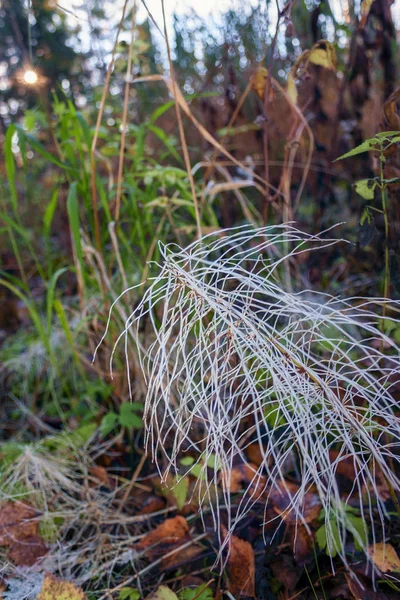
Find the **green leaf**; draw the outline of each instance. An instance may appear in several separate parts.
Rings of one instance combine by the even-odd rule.
[[[183,163],[182,159],[176,150],[171,143],[168,135],[160,128],[154,125],[149,125],[149,130],[153,132],[164,144],[167,148],[171,154],[177,161],[179,163]]]
[[[357,181],[354,185],[356,192],[366,200],[374,200],[374,193],[377,183],[377,181],[373,179],[364,179]]]
[[[75,446],[79,447],[86,443],[91,437],[94,433],[96,431],[97,427],[96,423],[89,423],[80,427],[70,433],[66,434],[68,437],[70,442]]]
[[[56,208],[57,206],[59,190],[55,189],[53,192],[50,202],[46,207],[43,220],[44,228],[45,237],[49,238],[51,226]]]
[[[16,176],[16,169],[14,157],[12,150],[12,139],[16,131],[15,125],[10,125],[7,130],[4,143],[5,163],[7,178],[10,190],[10,195],[11,201],[14,211],[17,211],[18,201],[17,191],[15,178]]]
[[[143,423],[141,418],[136,414],[137,410],[131,403],[127,402],[128,403],[124,403],[120,406],[119,413],[119,422],[122,427],[138,429],[142,427]]]
[[[119,596],[119,600],[139,600],[141,596],[140,592],[137,589],[129,587],[125,587],[120,590]]]
[[[205,585],[194,588],[194,589],[190,588],[186,588],[180,591],[178,595],[180,600],[213,600],[213,595],[212,590]]]
[[[69,171],[77,172],[77,169],[67,164],[62,162],[56,157],[52,154],[48,152],[42,144],[32,135],[24,131],[22,127],[18,125],[15,125],[15,128],[19,135],[24,137],[31,147],[40,153],[43,158],[47,161],[63,169]]]
[[[194,458],[189,456],[185,457],[180,460],[181,465],[185,466],[189,466],[193,465],[194,461]]]
[[[143,410],[143,404],[140,402],[130,402],[128,403],[132,409],[133,410],[137,412],[142,412]]]
[[[176,502],[178,509],[181,510],[185,503],[187,496],[188,489],[189,483],[189,479],[186,475],[180,479],[177,476],[175,479],[175,484],[172,489],[172,492]]]
[[[353,535],[356,549],[360,551],[367,546],[368,540],[368,529],[366,524],[363,518],[355,516],[350,513],[346,513],[346,529]]]
[[[329,532],[326,524],[322,525],[316,532],[316,538],[318,545],[322,550],[325,549],[327,554],[333,558],[337,555],[338,551],[342,548],[342,545],[340,536],[336,521],[330,520],[329,522],[330,528]]]
[[[391,137],[399,135],[400,133],[399,131],[383,131],[376,134],[377,139],[378,138],[391,138]]]
[[[176,101],[170,101],[166,103],[157,108],[152,114],[150,118],[150,123],[153,123],[161,116],[172,107],[174,106],[175,102]]]
[[[330,525],[331,529],[327,537],[327,546],[326,551],[329,556],[335,557],[342,547],[342,544],[340,536],[338,527],[336,521],[331,520]]]
[[[205,480],[206,478],[204,471],[204,468],[202,464],[196,463],[198,464],[193,465],[191,469],[190,470],[190,474],[197,478],[201,480]]]
[[[13,462],[21,455],[24,450],[25,446],[21,444],[14,442],[4,442],[0,447],[0,465],[3,467],[7,467]]]
[[[334,162],[347,158],[372,150],[380,150],[380,145],[381,141],[377,138],[372,138],[367,140],[361,144],[357,146],[348,152],[337,158]]]
[[[67,271],[68,271],[68,267],[64,267],[59,269],[54,273],[47,286],[46,303],[47,325],[47,329],[48,335],[50,335],[52,326],[52,314],[54,298],[55,294],[55,290],[59,277]]]
[[[324,550],[327,544],[326,533],[326,526],[324,523],[316,532],[316,540],[320,549]]]
[[[101,424],[100,427],[100,431],[102,436],[105,437],[111,432],[117,423],[118,421],[118,416],[115,412],[110,412],[102,418]]]
[[[67,210],[71,232],[78,262],[78,268],[80,269],[83,285],[84,267],[84,263],[82,246],[80,232],[80,227],[79,208],[77,194],[77,182],[75,181],[70,186],[67,198]]]
[[[219,470],[217,469],[220,468],[217,462],[216,457],[213,453],[207,460],[206,464],[208,465],[206,466],[215,470]]]

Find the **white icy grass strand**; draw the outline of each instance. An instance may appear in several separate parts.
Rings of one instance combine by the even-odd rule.
[[[336,478],[336,471],[341,460],[352,457],[356,474],[355,484],[363,516],[367,510],[371,517],[375,505],[383,528],[385,512],[379,493],[378,469],[394,490],[400,489],[399,480],[389,463],[400,460],[394,450],[400,443],[400,426],[390,385],[400,374],[399,347],[378,328],[383,304],[398,312],[400,303],[383,299],[350,298],[344,300],[307,290],[297,293],[286,291],[279,279],[280,264],[305,251],[327,247],[337,241],[302,233],[290,225],[257,229],[243,227],[209,235],[184,248],[159,245],[164,261],[139,305],[127,320],[123,334],[128,357],[128,333],[133,328],[148,389],[145,405],[147,440],[155,459],[162,454],[172,470],[177,473],[182,450],[193,449],[201,455],[206,486],[200,486],[200,500],[206,501],[211,485],[222,485],[223,502],[230,508],[230,471],[237,455],[244,457],[247,438],[240,427],[245,418],[252,422],[264,459],[230,521],[230,532],[257,500],[248,490],[266,474],[268,489],[284,487],[285,464],[294,453],[300,458],[301,486],[295,494],[286,488],[292,510],[300,523],[303,519],[303,505],[306,493],[315,485],[326,514],[328,545],[333,546],[333,535],[330,518],[334,513],[338,528],[344,539],[346,518],[343,502]],[[153,330],[153,341],[144,348],[139,332],[139,323],[148,316]],[[219,478],[216,471],[211,478],[205,463],[211,456],[227,475]],[[214,506],[213,517],[218,525],[218,506]],[[332,449],[340,449],[337,458],[331,456]]]

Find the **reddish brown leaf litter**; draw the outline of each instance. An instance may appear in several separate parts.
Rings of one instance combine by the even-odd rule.
[[[313,539],[308,531],[304,525],[300,525],[297,527],[291,527],[290,532],[290,547],[293,548],[295,560],[296,560],[297,564],[302,565],[306,564],[313,556]]]
[[[179,515],[177,516],[166,520],[151,531],[137,544],[140,549],[148,549],[161,543],[175,544],[189,538],[189,527],[185,518]]]
[[[46,554],[48,550],[44,540],[38,533],[38,520],[39,514],[34,508],[21,502],[10,502],[2,505],[0,509],[0,545],[5,546],[9,548],[8,557],[11,562],[18,566],[31,566],[37,562],[37,560]]]
[[[150,560],[156,560],[162,557],[160,569],[170,569],[199,555],[203,551],[198,545],[190,545],[192,539],[186,519],[182,516],[178,516],[166,520],[151,531],[136,545],[136,549],[144,551],[145,556]],[[178,549],[182,546],[186,547],[181,551]]]
[[[291,498],[300,490],[298,485],[288,481],[283,481],[271,491],[269,498],[269,502],[272,506],[275,513],[279,515],[287,524],[296,525],[298,522],[298,514],[291,509]],[[316,519],[319,515],[321,510],[321,504],[317,493],[307,492],[304,497],[302,509],[302,517],[305,523],[310,523]]]
[[[229,472],[224,471],[221,475],[221,480],[228,486],[231,493],[235,493],[247,488],[249,496],[256,500],[261,500],[266,487],[266,478],[257,472],[257,466],[252,463],[240,463],[232,468]]]
[[[240,596],[255,597],[255,561],[253,548],[250,543],[232,534],[229,540],[228,550],[229,554],[228,559],[227,566],[229,589],[230,593],[236,598]],[[225,527],[222,527],[222,533],[226,538],[227,532]]]
[[[21,502],[12,502],[10,501],[0,506],[0,545],[7,546],[11,545],[15,539],[20,539],[35,536],[38,531],[38,524],[37,520],[39,513],[32,507]]]

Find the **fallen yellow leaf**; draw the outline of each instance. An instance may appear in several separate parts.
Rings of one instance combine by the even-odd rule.
[[[379,543],[374,545],[370,545],[368,548],[368,552],[372,560],[382,573],[393,571],[400,571],[400,560],[395,550],[391,544]]]
[[[40,592],[37,597],[37,600],[88,600],[83,591],[83,590],[72,583],[57,578],[51,575],[46,575]]]

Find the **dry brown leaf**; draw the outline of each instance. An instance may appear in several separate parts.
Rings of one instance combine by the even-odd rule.
[[[16,539],[12,544],[8,553],[8,557],[11,562],[18,566],[32,566],[36,563],[38,559],[47,554],[48,549],[42,537],[38,535],[35,536],[27,537],[20,539]]]
[[[38,559],[46,554],[48,550],[43,538],[38,533],[38,522],[37,518],[39,513],[32,507],[21,502],[10,502],[4,503],[0,509],[0,545],[9,547],[8,557],[16,566],[32,566]]]
[[[235,466],[228,472],[226,471],[221,473],[220,480],[229,487],[229,491],[232,493],[238,492],[244,488],[248,488],[248,495],[256,499],[259,499],[265,490],[266,484],[266,477],[257,473],[258,467],[252,463],[242,463]]]
[[[113,487],[112,481],[108,474],[106,469],[103,467],[98,465],[94,465],[90,470],[90,475],[96,480],[104,484],[109,488]]]
[[[358,580],[350,575],[351,574],[345,573],[345,578],[349,589],[352,595],[353,600],[389,600],[388,596],[384,592],[377,590],[369,589],[370,582],[366,578],[362,577]]]
[[[189,536],[189,527],[185,518],[179,515],[173,518],[168,519],[162,523],[152,531],[150,532],[139,542],[138,547],[145,549],[160,543],[166,543],[175,544],[178,542],[183,540]]]
[[[379,543],[377,544],[368,546],[368,551],[369,555],[374,563],[379,569],[383,573],[394,571],[400,571],[400,560],[395,550],[391,544],[383,543]]]
[[[227,565],[227,569],[229,580],[229,591],[235,598],[239,596],[255,596],[255,565],[254,552],[250,543],[237,537],[238,536],[232,535],[229,540],[229,544],[228,548],[229,554]],[[227,534],[226,527],[222,526],[222,532],[225,538]]]
[[[45,576],[42,588],[36,599],[39,600],[88,600],[82,589],[70,582],[64,581],[49,574]]]
[[[400,116],[397,109],[398,103],[400,99],[400,88],[397,88],[389,97],[384,104],[383,110],[384,114],[385,122],[388,130],[394,130],[392,131],[400,130]]]
[[[21,502],[12,502],[10,501],[0,507],[0,545],[4,546],[8,546],[12,545],[13,541],[26,537],[32,537],[37,535],[38,531],[38,525],[37,518],[39,513],[32,507]]]
[[[164,558],[161,563],[161,569],[170,569],[198,555],[202,552],[202,548],[197,545],[187,546],[186,544],[192,540],[189,531],[189,527],[186,520],[183,516],[179,515],[173,518],[168,519],[161,524],[155,529],[147,534],[136,546],[137,549],[146,551],[146,555],[151,561],[173,552],[173,554]],[[179,547],[185,545],[184,550],[180,551]]]
[[[274,557],[270,564],[273,575],[284,587],[288,591],[295,589],[300,579],[304,573],[304,567],[296,564],[295,560],[291,552],[289,554],[283,553]]]
[[[290,529],[290,540],[291,546],[294,550],[294,556],[297,564],[304,565],[313,553],[313,541],[305,526],[301,525],[296,528],[294,527]]]
[[[291,507],[291,499],[295,495],[299,488],[296,484],[289,482],[282,482],[273,489],[270,495],[270,502],[272,505],[274,512],[280,516],[286,523],[294,525],[298,522],[298,515]],[[318,495],[311,492],[307,492],[304,497],[303,504],[301,508],[301,514],[305,523],[310,523],[317,518],[321,510],[321,504]]]
[[[246,454],[251,463],[253,463],[258,466],[262,465],[264,462],[264,457],[259,443],[255,442],[246,447]]]
[[[153,495],[151,495],[144,498],[141,509],[140,509],[137,514],[140,515],[150,514],[156,512],[165,508],[165,500]]]
[[[339,475],[345,477],[354,483],[356,473],[355,468],[355,463],[353,458],[349,456],[341,457],[335,466],[336,471],[336,475]],[[333,462],[338,458],[339,454],[339,450],[330,450],[329,453],[330,460]]]

